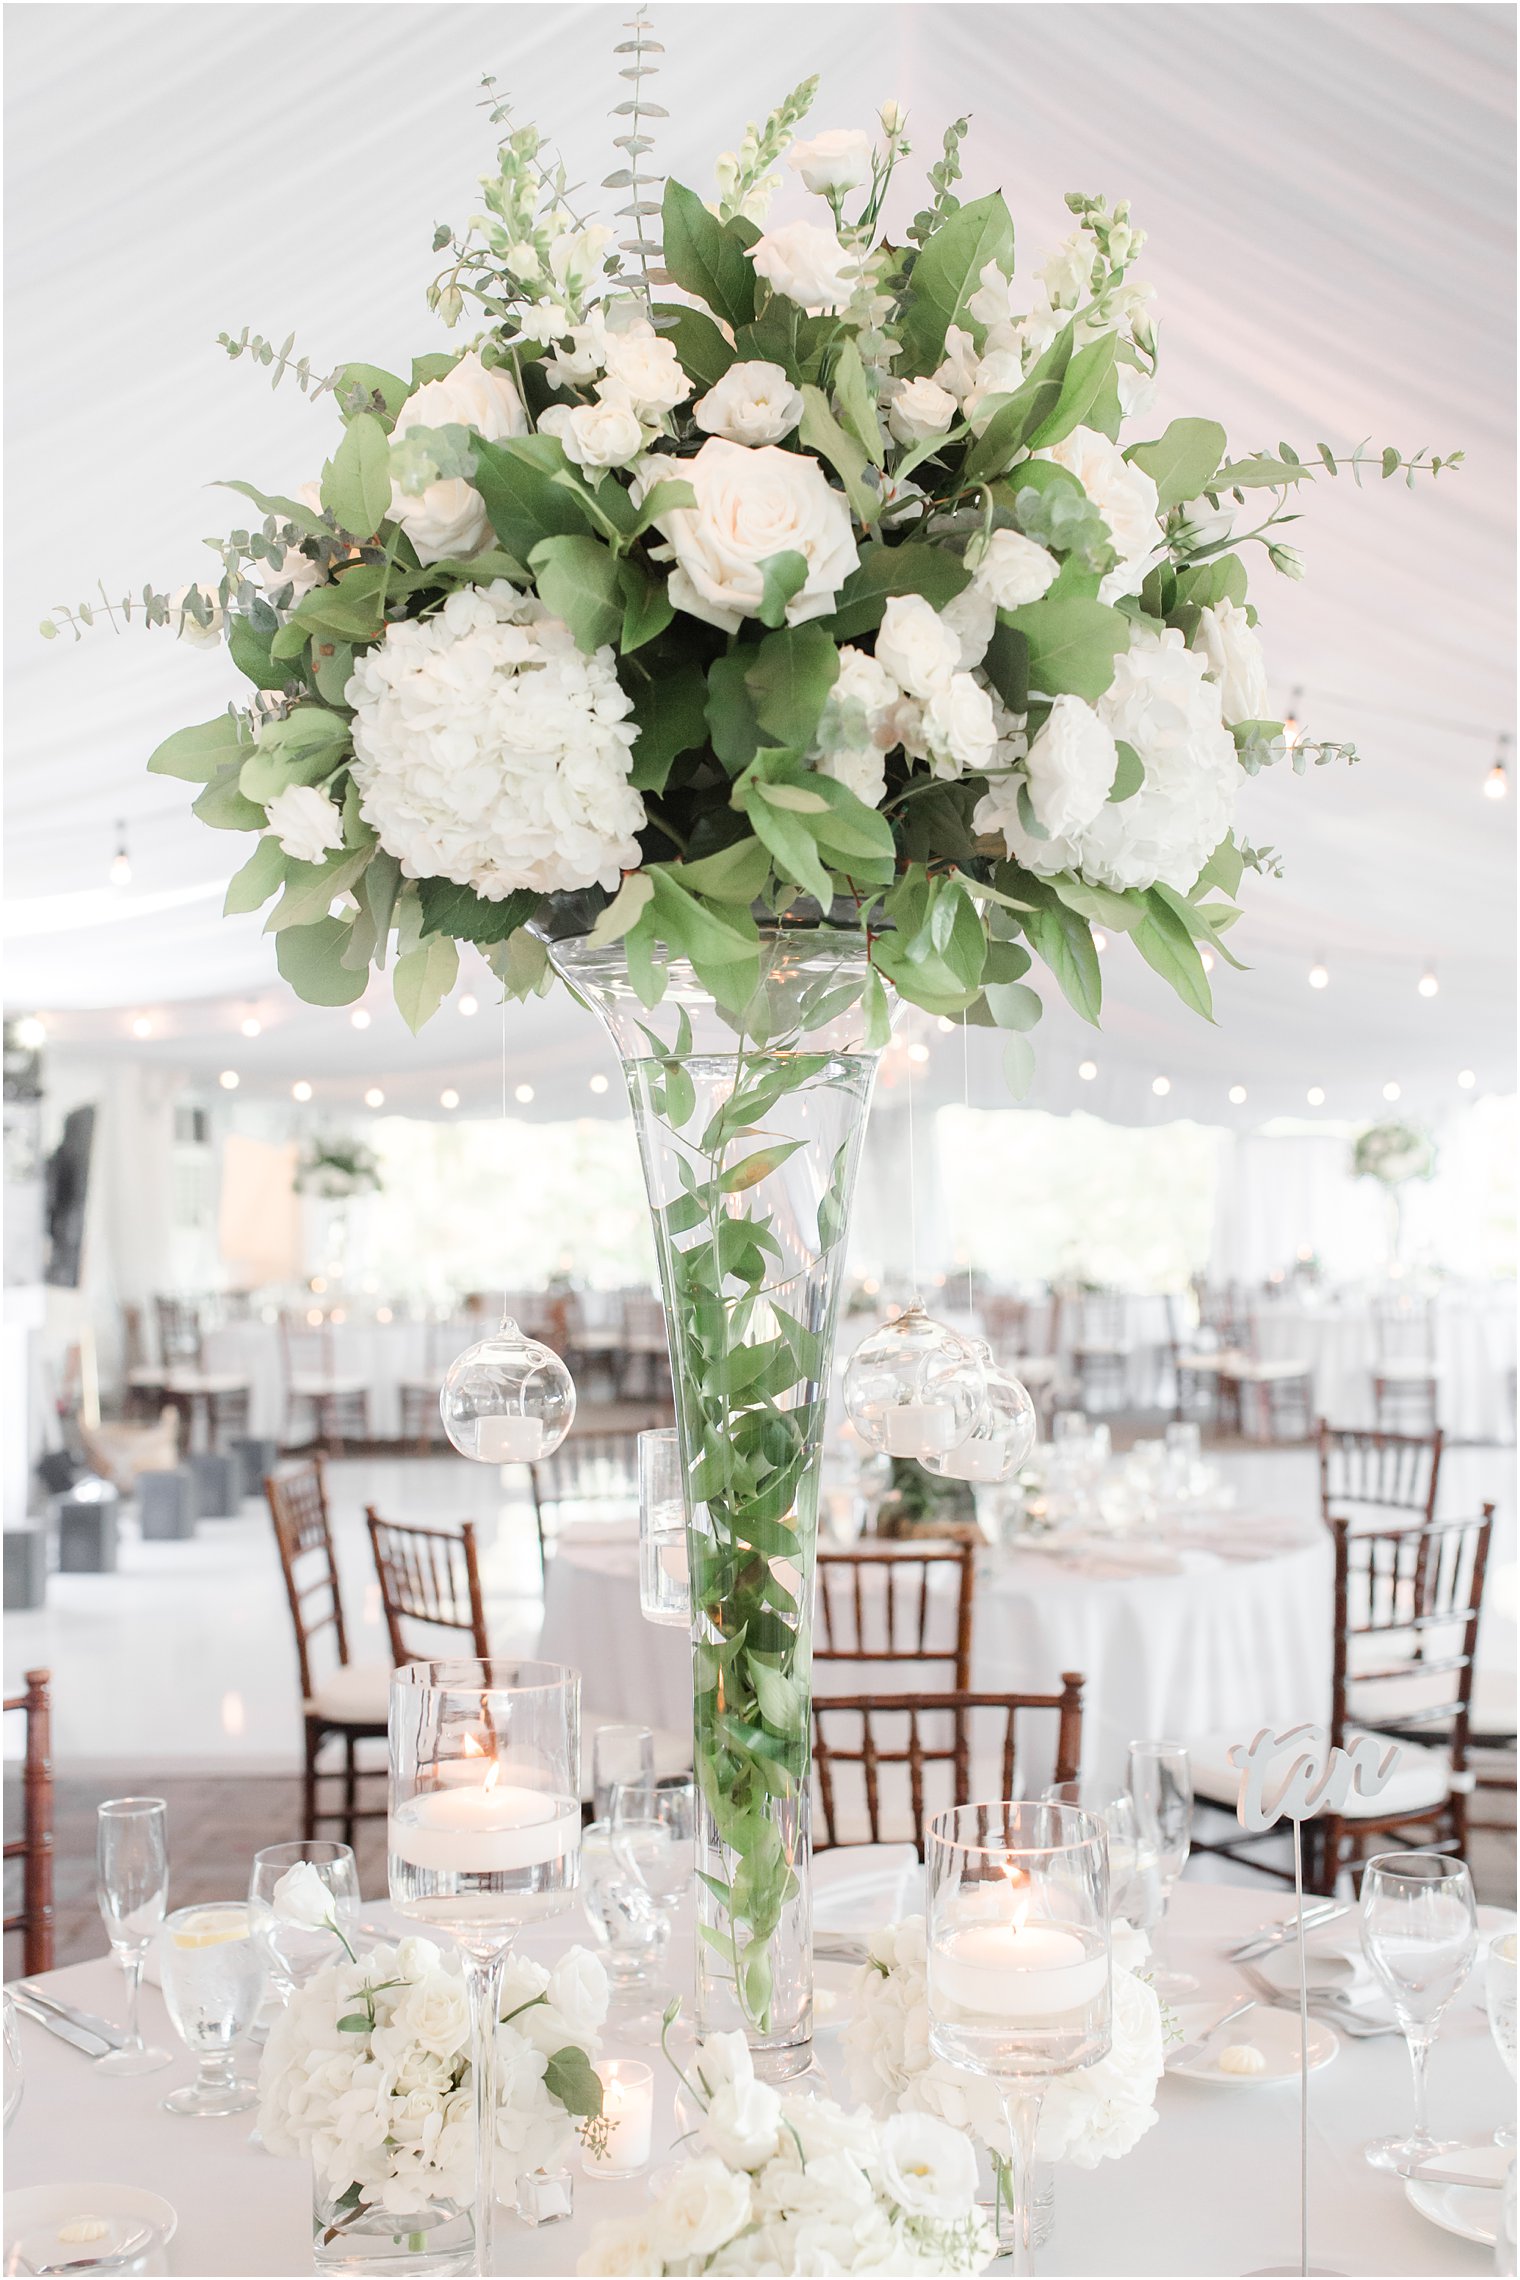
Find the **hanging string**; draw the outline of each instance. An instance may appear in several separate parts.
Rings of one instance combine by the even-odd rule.
[[[969,1080],[969,1041],[968,1008],[963,1008],[961,1021],[963,1053],[963,1107],[966,1113],[966,1129],[969,1142],[970,1085]],[[966,1264],[966,1303],[968,1316],[974,1318],[972,1249],[968,1238]]]
[[[915,1064],[909,1059],[907,1066],[907,1121],[910,1205],[910,1272],[912,1301],[917,1304],[919,1297],[917,1196],[914,1111]]]

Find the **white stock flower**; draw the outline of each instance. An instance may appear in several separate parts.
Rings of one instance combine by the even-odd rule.
[[[924,704],[919,734],[936,776],[949,778],[985,769],[991,762],[998,740],[992,698],[969,671],[956,671],[944,687],[936,690]]]
[[[1219,685],[1205,678],[1206,659],[1186,646],[1179,630],[1136,625],[1128,652],[1115,660],[1115,679],[1095,708],[1115,738],[1132,744],[1146,771],[1140,790],[1122,804],[1105,803],[1082,837],[1083,875],[1115,888],[1147,887],[1159,881],[1185,893],[1233,822],[1239,774],[1234,742],[1221,718]]]
[[[967,2138],[930,2115],[906,2113],[890,2118],[882,2129],[885,2177],[890,2194],[913,2215],[941,2222],[953,2222],[976,2197],[977,2170],[975,2150]]]
[[[844,308],[852,298],[859,265],[856,256],[843,247],[833,229],[798,220],[766,234],[747,250],[757,274],[780,295],[811,312],[832,313]]]
[[[1030,802],[1037,819],[1053,839],[1080,836],[1107,800],[1119,762],[1114,736],[1090,705],[1074,694],[1057,695],[1048,718],[1030,744],[1026,761]]]
[[[265,804],[269,827],[276,835],[284,853],[292,859],[316,864],[326,861],[326,851],[343,846],[342,816],[334,804],[316,787],[291,785],[278,793]]]
[[[568,459],[578,466],[598,468],[626,466],[639,456],[647,439],[630,397],[619,381],[603,381],[593,402],[574,406],[550,406],[539,416],[539,430],[558,437]]]
[[[775,2151],[782,2108],[781,2096],[769,2084],[753,2079],[723,2083],[714,2093],[697,2133],[700,2142],[732,2168],[754,2170]]]
[[[671,410],[689,396],[692,387],[681,366],[674,343],[656,334],[647,320],[638,320],[631,328],[606,332],[604,359],[608,378],[621,384],[631,402],[644,414],[661,414]]]
[[[980,361],[972,334],[959,326],[951,325],[947,330],[943,360],[932,376],[934,383],[954,397],[958,403],[963,402],[975,385]]]
[[[174,591],[168,603],[171,620],[176,623],[178,637],[193,646],[211,648],[220,646],[223,639],[226,619],[215,589],[186,583]],[[288,550],[286,559],[294,565],[296,558],[313,573],[312,584],[321,578],[320,567],[304,556],[296,557]],[[209,616],[204,622],[191,614],[186,605],[192,598]],[[270,566],[261,561],[256,568],[267,588],[269,583],[262,575]]]
[[[870,137],[862,130],[837,129],[824,132],[808,140],[794,143],[786,158],[789,166],[800,175],[807,190],[817,193],[849,191],[866,183],[872,175],[873,147]]]
[[[611,648],[583,656],[566,626],[537,601],[500,580],[488,588],[461,588],[429,619],[395,623],[357,662],[345,694],[354,711],[355,776],[363,813],[408,877],[445,877],[497,901],[519,887],[545,893],[598,884],[611,888],[640,859],[636,835],[644,823],[643,801],[627,782],[637,730],[627,722],[631,703],[618,684]]]
[[[334,1929],[336,1921],[333,1893],[311,1861],[303,1860],[296,1863],[277,1880],[270,1902],[272,1912],[278,1921],[300,1928],[321,1931]],[[341,828],[338,842],[324,841],[324,845],[341,844]],[[323,805],[331,809],[331,803],[324,800]]]
[[[1217,545],[1228,539],[1233,530],[1235,518],[1233,508],[1214,507],[1206,496],[1200,496],[1184,504],[1181,510],[1181,520],[1174,533],[1176,544],[1185,551],[1192,552]]]
[[[1012,610],[1041,599],[1059,574],[1059,563],[1049,551],[1020,532],[1005,528],[993,531],[973,562],[968,548],[968,566],[972,567],[974,583],[991,596],[997,607]]]
[[[991,419],[994,407],[993,400],[1016,392],[1023,382],[1023,361],[1017,348],[999,348],[983,356],[979,361],[973,383],[964,400],[963,411],[979,435]]]
[[[1066,438],[1033,454],[1062,466],[1076,476],[1088,498],[1102,516],[1120,560],[1100,585],[1100,599],[1109,602],[1138,590],[1159,548],[1158,495],[1155,482],[1144,470],[1125,461],[1116,443],[1092,429],[1078,427]]]
[[[1091,235],[1080,229],[1064,240],[1039,271],[1051,307],[1071,310],[1082,304],[1089,296],[1096,250]]]
[[[527,432],[527,416],[509,373],[486,369],[475,351],[469,351],[449,373],[416,389],[403,405],[393,428],[393,440],[400,439],[414,427],[436,428],[462,424],[489,441],[501,441]],[[427,486],[419,497],[411,497],[393,484],[390,517],[407,531],[423,564],[478,552],[490,535],[489,519],[481,496],[464,478],[446,478]]]
[[[1270,700],[1262,645],[1243,608],[1229,600],[1202,609],[1189,646],[1206,657],[1208,674],[1219,686],[1222,717],[1226,725],[1267,718]]]
[[[989,260],[980,271],[977,291],[967,301],[967,312],[977,324],[989,329],[1008,324],[1011,320],[1010,281],[995,261]]]
[[[787,623],[797,624],[832,611],[837,590],[857,564],[858,555],[847,502],[831,487],[815,457],[768,446],[751,449],[714,436],[679,469],[696,493],[695,507],[672,509],[658,520],[675,557],[668,590],[673,606],[731,633],[759,610],[764,590],[761,566],[767,558],[789,551],[803,556],[809,568],[804,584],[785,606]]]
[[[906,692],[916,698],[927,699],[946,686],[961,662],[958,638],[923,596],[911,594],[891,597],[886,604],[875,644],[876,659]]]
[[[607,326],[604,312],[599,307],[590,311],[584,324],[573,327],[564,335],[544,362],[545,371],[558,387],[586,386],[606,370]],[[568,348],[561,344],[567,340]]]
[[[951,427],[958,407],[954,395],[932,379],[918,378],[902,384],[893,394],[888,412],[888,425],[898,441],[907,444],[943,434]]]
[[[699,428],[737,444],[753,446],[777,443],[797,426],[804,409],[803,398],[782,367],[762,360],[737,361],[693,407],[693,416]]]
[[[654,2211],[653,2235],[667,2262],[702,2260],[713,2255],[749,2222],[751,2211],[751,2186],[747,2174],[731,2172],[715,2155],[704,2155],[684,2164]]]

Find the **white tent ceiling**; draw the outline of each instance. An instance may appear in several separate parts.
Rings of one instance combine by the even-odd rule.
[[[1302,684],[1313,729],[1360,744],[1361,767],[1258,779],[1241,805],[1245,832],[1284,851],[1288,876],[1247,886],[1246,975],[1218,974],[1219,1028],[1188,1016],[1131,954],[1109,954],[1110,1008],[1099,1041],[1062,1011],[1042,1032],[1036,1101],[1138,1118],[1183,1112],[1230,1120],[1226,1087],[1249,1084],[1243,1119],[1302,1110],[1308,1084],[1326,1087],[1326,1113],[1370,1115],[1393,1079],[1410,1105],[1438,1111],[1466,1066],[1488,1091],[1512,1086],[1512,811],[1480,791],[1512,702],[1512,10],[1487,5],[748,5],[658,8],[665,48],[658,164],[708,189],[713,155],[806,71],[822,73],[817,123],[862,123],[889,93],[909,102],[925,166],[948,119],[971,108],[967,193],[1005,186],[1027,266],[1062,232],[1067,187],[1131,196],[1160,299],[1163,387],[1155,421],[1198,411],[1225,419],[1235,450],[1318,439],[1466,449],[1466,470],[1431,487],[1319,485],[1303,528],[1310,580],[1267,585],[1262,612],[1278,697]],[[207,1071],[236,1060],[250,1084],[307,1076],[354,1095],[369,1080],[421,1109],[451,1080],[485,1100],[497,1024],[445,1012],[415,1045],[379,1001],[369,1032],[289,1000],[256,918],[222,921],[219,890],[244,849],[192,821],[182,787],[143,774],[145,755],[170,728],[218,710],[234,681],[227,662],[139,632],[45,645],[34,626],[53,604],[196,575],[203,535],[231,525],[241,502],[204,486],[232,474],[290,490],[326,455],[331,415],[215,347],[219,330],[294,331],[319,365],[356,355],[394,366],[444,338],[422,305],[433,221],[467,217],[492,139],[473,103],[486,70],[556,139],[577,181],[606,173],[620,7],[307,5],[255,9],[163,5],[11,7],[7,24],[9,407],[7,1005],[47,1010],[58,1034]],[[580,1097],[606,1051],[562,999],[512,1016],[513,1073],[554,1075]],[[118,817],[128,825],[134,882],[114,895],[104,881]],[[234,1019],[257,1001],[265,1035],[245,1045]],[[1311,993],[1304,975],[1322,954],[1333,984]],[[158,1041],[134,1043],[129,1020],[147,1011]],[[1441,993],[1426,1001],[1414,985],[1433,960]],[[1096,1085],[1074,1074],[1088,1050],[1102,1068]]]

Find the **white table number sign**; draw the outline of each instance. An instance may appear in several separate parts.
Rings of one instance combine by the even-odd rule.
[[[1267,2275],[1325,2275],[1330,2268],[1311,2266],[1308,2259],[1308,2065],[1309,2025],[1306,1958],[1303,1921],[1302,1822],[1341,1811],[1352,1795],[1371,1800],[1386,1790],[1402,1754],[1398,1747],[1361,1734],[1348,1748],[1332,1746],[1325,1726],[1305,1723],[1277,1733],[1263,1727],[1248,1744],[1235,1742],[1227,1755],[1241,1773],[1236,1815],[1247,1833],[1262,1833],[1284,1819],[1292,1823],[1299,1979],[1300,2059],[1300,2236],[1298,2264],[1258,2268],[1251,2280],[1267,2280]]]

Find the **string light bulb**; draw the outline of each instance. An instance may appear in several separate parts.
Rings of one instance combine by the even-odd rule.
[[[1205,973],[1212,973],[1215,967],[1216,962],[1214,954],[1211,950],[1205,948],[1200,951],[1200,961]]]
[[[1330,979],[1328,969],[1322,958],[1317,958],[1308,971],[1307,980],[1310,987],[1317,990],[1321,990],[1327,987]]]
[[[377,1110],[384,1105],[385,1097],[383,1090],[378,1087],[370,1087],[364,1094],[364,1104],[372,1110]]]
[[[1470,1069],[1464,1069],[1459,1072],[1456,1080],[1459,1087],[1465,1090],[1472,1090],[1477,1083],[1475,1072]]]
[[[589,1088],[593,1094],[600,1096],[608,1091],[609,1081],[605,1074],[599,1072],[592,1075],[589,1081]]]
[[[120,821],[116,825],[116,847],[109,866],[108,875],[110,885],[118,890],[131,884],[132,870],[127,844],[126,825]]]
[[[1498,740],[1494,761],[1484,780],[1484,796],[1491,801],[1502,801],[1508,796],[1508,784],[1506,754],[1510,739],[1507,734],[1501,734]]]
[[[222,1070],[217,1081],[221,1088],[227,1091],[232,1091],[238,1088],[240,1081],[239,1073],[233,1069]]]
[[[1306,1097],[1308,1106],[1317,1108],[1324,1105],[1326,1097],[1325,1091],[1323,1087],[1316,1085],[1308,1089]]]
[[[1093,1060],[1085,1060],[1078,1065],[1077,1074],[1082,1081],[1090,1082],[1096,1079],[1098,1074],[1098,1066]]]
[[[21,1017],[14,1025],[14,1040],[24,1051],[38,1051],[47,1040],[47,1028],[39,1016],[30,1015]]]
[[[137,1015],[131,1022],[131,1035],[140,1042],[150,1039],[153,1033],[153,1023],[148,1015]]]
[[[1382,1096],[1385,1101],[1390,1103],[1398,1101],[1401,1096],[1401,1086],[1395,1081],[1390,1081],[1382,1087]]]
[[[313,1088],[309,1081],[303,1080],[297,1080],[292,1087],[292,1096],[295,1101],[303,1104],[310,1101],[313,1096]]]
[[[246,1039],[253,1040],[260,1036],[262,1032],[262,1023],[256,1016],[248,1016],[240,1023],[241,1033]]]
[[[472,1017],[478,1012],[478,999],[471,993],[467,992],[459,998],[457,1010],[460,1015],[467,1018]]]
[[[1108,936],[1100,929],[1094,928],[1092,932],[1092,940],[1095,951],[1101,955],[1108,948]]]
[[[1420,977],[1417,986],[1418,993],[1422,998],[1431,999],[1438,994],[1440,985],[1433,966],[1428,966]]]
[[[453,1088],[445,1088],[440,1095],[440,1105],[446,1110],[452,1111],[459,1106],[460,1096],[457,1090]]]
[[[371,1014],[362,1006],[355,1009],[350,1016],[351,1027],[359,1031],[367,1030],[371,1023]]]
[[[1171,1080],[1164,1075],[1158,1075],[1153,1079],[1151,1088],[1154,1095],[1159,1098],[1169,1095],[1171,1088]]]
[[[530,1104],[535,1098],[535,1092],[533,1086],[527,1083],[520,1083],[515,1087],[514,1097],[519,1104],[526,1105]]]
[[[1228,1098],[1231,1104],[1237,1106],[1245,1104],[1248,1096],[1246,1086],[1237,1083],[1229,1088]]]

